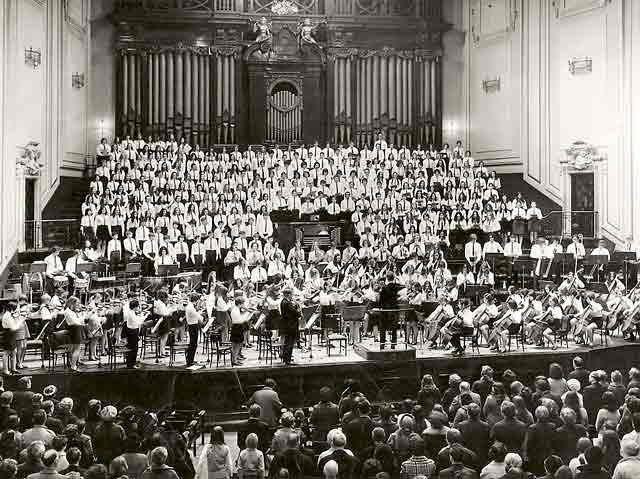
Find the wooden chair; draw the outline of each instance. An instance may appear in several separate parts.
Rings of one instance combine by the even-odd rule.
[[[226,367],[226,359],[228,355],[230,363],[231,361],[231,343],[223,343],[222,340],[221,335],[217,333],[209,335],[211,343],[209,359],[209,367],[212,367],[213,358],[215,353],[216,361],[216,368],[219,367],[220,359],[222,358],[223,363]]]
[[[172,367],[175,363],[178,354],[184,354],[185,360],[186,363],[186,355],[188,348],[189,344],[181,340],[180,342],[176,341],[174,333],[171,333],[168,343],[169,343],[170,354],[169,357],[169,367]]]
[[[327,356],[331,356],[331,351],[332,347],[336,342],[338,345],[338,355],[342,355],[342,351],[344,348],[344,354],[346,357],[347,353],[348,343],[348,339],[346,335],[334,333],[327,336],[326,348],[327,346]]]
[[[47,321],[42,327],[40,331],[37,336],[33,339],[27,340],[26,344],[25,353],[25,359],[32,352],[39,353],[41,360],[41,367],[44,368],[45,356],[45,337],[50,334],[51,321]]]
[[[125,345],[118,345],[115,335],[114,330],[111,330],[106,333],[107,335],[107,346],[108,364],[111,369],[115,369],[117,365],[117,360],[120,356],[125,364],[126,362],[126,357],[132,350]]]
[[[49,368],[53,373],[58,363],[58,359],[62,357],[62,365],[66,368],[69,361],[69,346],[70,342],[69,333],[66,329],[60,331],[52,332],[49,336],[49,342],[50,347],[49,354]]]
[[[567,348],[569,347],[568,338],[569,334],[571,330],[570,318],[567,316],[563,316],[561,320],[558,328],[554,330],[554,345],[559,344],[561,348],[564,343]]]
[[[525,345],[526,341],[524,327],[522,322],[519,327],[517,332],[512,334],[510,331],[508,334],[508,351],[511,352],[512,339],[515,340],[515,345],[517,350],[519,344],[522,349],[523,353],[525,350]]]

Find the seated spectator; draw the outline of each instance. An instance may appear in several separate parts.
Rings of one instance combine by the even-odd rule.
[[[179,479],[179,478],[174,469],[167,465],[168,451],[163,447],[155,447],[150,453],[150,467],[143,472],[142,479]],[[206,459],[203,463],[204,470],[201,475],[197,476],[200,479],[206,479],[209,477],[207,468]],[[89,474],[94,466],[88,470],[87,474]],[[205,453],[204,458],[208,457]]]

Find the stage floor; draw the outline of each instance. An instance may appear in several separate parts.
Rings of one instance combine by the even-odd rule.
[[[219,367],[216,367],[215,353],[211,368],[201,343],[196,355],[196,360],[199,364],[199,369],[186,369],[185,364],[185,357],[183,353],[178,354],[175,363],[170,366],[168,357],[160,358],[157,363],[153,353],[139,360],[139,370],[183,370],[189,372],[230,369],[242,370],[251,369],[262,369],[267,371],[275,367],[290,368],[309,366],[322,366],[340,364],[354,364],[371,362],[357,353],[352,344],[348,346],[346,352],[335,343],[335,347],[329,350],[325,345],[313,344],[312,350],[295,348],[293,352],[294,365],[288,366],[284,365],[281,360],[276,358],[271,361],[264,358],[259,359],[257,344],[250,348],[243,348],[244,359],[241,366],[232,367],[227,354],[226,365],[221,358]],[[380,343],[372,338],[364,338],[361,345],[370,351],[379,352],[375,357],[384,357],[383,361],[396,361],[394,352],[403,353],[407,348],[415,350],[415,360],[444,359],[457,360],[445,349],[430,349],[427,344],[411,345],[399,344],[393,350],[388,343],[384,351],[380,351]],[[512,344],[511,352],[503,353],[508,355],[523,354],[565,354],[572,351],[582,351],[601,348],[584,348],[570,342],[568,347],[559,347],[555,350],[525,344],[525,351]],[[107,357],[103,356],[100,361],[88,361],[85,357],[79,373],[101,372],[126,370],[122,357],[118,357],[118,362],[115,369],[108,369]],[[41,367],[41,361],[30,355],[25,362],[27,369],[21,371],[21,374],[37,375],[66,371],[59,363],[54,371]],[[494,357],[498,354],[485,347],[480,347],[478,352],[472,352],[467,346],[467,354],[460,359],[471,358]],[[609,348],[629,344],[618,337],[609,337]]]
[[[116,405],[133,404],[148,408],[206,409],[217,420],[242,410],[251,395],[269,377],[277,380],[279,393],[284,405],[291,407],[301,407],[316,404],[320,387],[329,386],[339,395],[343,389],[345,378],[358,378],[367,397],[376,402],[396,401],[415,396],[423,374],[432,374],[442,389],[446,388],[448,374],[455,372],[468,380],[478,379],[483,364],[492,364],[498,376],[506,369],[513,369],[521,381],[529,385],[537,375],[547,374],[549,362],[559,362],[568,372],[571,368],[571,360],[578,354],[584,358],[588,368],[626,371],[632,366],[637,366],[639,343],[629,343],[616,336],[609,339],[608,347],[583,348],[570,343],[570,347],[553,350],[527,346],[525,351],[520,350],[499,354],[484,348],[461,357],[453,357],[445,351],[417,347],[415,361],[390,354],[383,360],[365,360],[349,345],[346,355],[337,355],[337,348],[329,355],[325,347],[314,345],[312,353],[298,349],[294,350],[295,365],[287,366],[276,360],[271,364],[259,359],[256,348],[245,349],[246,359],[241,367],[231,367],[228,358],[225,365],[190,370],[184,367],[184,355],[179,355],[176,365],[170,367],[166,358],[156,363],[154,358],[141,359],[140,369],[126,369],[121,358],[115,369],[109,368],[104,356],[101,365],[96,362],[89,362],[76,374],[60,366],[53,371],[40,367],[40,361],[30,358],[21,374],[33,376],[33,390],[40,391],[49,384],[57,385],[61,395],[70,394],[82,407],[89,399],[98,398]],[[5,377],[5,388],[14,388],[19,376]],[[199,346],[197,359],[203,362],[207,359]],[[368,337],[367,347],[375,350],[376,344]]]

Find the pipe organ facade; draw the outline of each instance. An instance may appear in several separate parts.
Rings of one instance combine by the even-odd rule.
[[[261,0],[249,2],[205,1],[190,9],[173,0],[119,0],[114,19],[118,30],[117,128],[120,135],[185,138],[189,143],[202,146],[261,143],[292,144],[318,142],[372,144],[379,131],[391,144],[412,146],[441,142],[442,104],[441,34],[448,27],[442,21],[441,0],[408,0],[404,2],[374,2],[331,0],[320,2],[309,0],[284,2],[297,5],[295,13],[275,9],[276,2]],[[151,16],[164,18],[162,35],[147,19]],[[300,33],[305,25],[313,27],[310,39]],[[195,26],[184,29],[185,20]]]

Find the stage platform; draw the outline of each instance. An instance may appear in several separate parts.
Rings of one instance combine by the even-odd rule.
[[[477,379],[482,365],[491,364],[499,374],[506,369],[512,369],[527,384],[538,374],[546,374],[550,362],[560,362],[568,372],[573,357],[578,354],[585,358],[588,369],[625,370],[638,365],[640,344],[624,342],[619,338],[611,338],[608,347],[585,348],[573,346],[555,351],[528,346],[524,353],[521,349],[499,355],[482,347],[479,353],[454,358],[445,351],[416,347],[416,359],[408,360],[391,356],[376,360],[365,360],[350,346],[346,355],[328,354],[325,347],[314,346],[313,356],[298,349],[294,350],[295,366],[286,366],[274,360],[273,365],[258,360],[255,349],[247,350],[247,359],[242,367],[206,367],[194,371],[184,368],[184,356],[179,357],[177,366],[169,367],[167,358],[157,364],[150,358],[143,360],[140,369],[128,370],[121,363],[114,370],[91,361],[76,374],[59,367],[55,372],[40,368],[40,361],[28,360],[28,367],[21,374],[33,376],[33,389],[41,391],[47,384],[55,384],[63,394],[68,394],[79,400],[79,406],[94,397],[107,400],[117,405],[132,403],[147,408],[177,407],[184,408],[205,409],[214,414],[238,411],[255,389],[261,386],[268,376],[278,381],[280,397],[288,407],[310,406],[317,401],[319,388],[326,385],[333,387],[338,395],[342,390],[345,378],[353,377],[359,379],[367,396],[377,402],[402,399],[416,394],[423,374],[432,374],[442,388],[446,387],[447,374],[457,372],[467,379]],[[18,376],[5,377],[5,386],[10,389],[14,387]],[[378,346],[369,338],[365,346],[374,351]],[[199,348],[198,359],[205,359]]]

